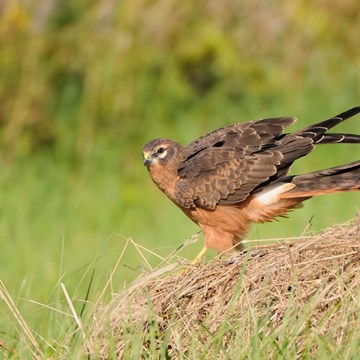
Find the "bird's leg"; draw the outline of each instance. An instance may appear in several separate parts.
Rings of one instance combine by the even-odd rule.
[[[200,262],[202,258],[208,249],[205,245],[201,250],[199,254],[192,260],[190,264],[193,266]],[[182,277],[183,276],[187,273],[189,272],[190,268],[188,267],[184,269],[183,269],[179,272],[178,276]]]
[[[204,246],[196,257],[191,261],[191,265],[194,265],[201,261],[202,258],[208,249],[206,246]]]

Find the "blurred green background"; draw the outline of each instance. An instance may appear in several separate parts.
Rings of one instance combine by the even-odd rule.
[[[260,118],[286,115],[300,118],[293,129],[327,118],[360,103],[360,4],[358,0],[269,1],[251,0],[199,1],[181,0],[61,0],[0,1],[0,144],[1,148],[0,195],[0,276],[14,297],[50,302],[59,280],[64,281],[75,296],[83,297],[93,268],[99,289],[105,283],[128,237],[164,257],[198,230],[152,183],[142,163],[141,147],[146,141],[154,137],[169,137],[185,145],[205,132],[230,123]],[[329,196],[309,201],[303,209],[274,224],[256,226],[248,238],[256,239],[300,235],[313,215],[311,230],[315,230],[345,221],[354,216],[359,205],[359,193]],[[359,159],[359,149],[353,145],[324,146],[295,165],[292,173],[301,173]],[[136,251],[130,245],[113,281],[114,290],[137,275],[142,262]],[[360,133],[360,116],[340,126],[338,130]],[[202,247],[200,242],[181,253],[190,259]]]

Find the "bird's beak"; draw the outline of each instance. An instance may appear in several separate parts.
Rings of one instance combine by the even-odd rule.
[[[144,152],[143,155],[143,160],[144,166],[148,166],[150,164],[151,160],[151,154],[148,152]]]

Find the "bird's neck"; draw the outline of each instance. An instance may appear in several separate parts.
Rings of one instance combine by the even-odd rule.
[[[174,189],[177,181],[179,177],[178,174],[178,165],[173,163],[166,166],[163,166],[158,164],[154,164],[150,167],[149,171],[152,179],[155,184],[172,200],[174,200]]]

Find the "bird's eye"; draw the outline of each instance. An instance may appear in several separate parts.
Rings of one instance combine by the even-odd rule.
[[[156,153],[159,154],[160,154],[164,153],[165,149],[164,147],[159,147],[161,148],[158,148]]]

